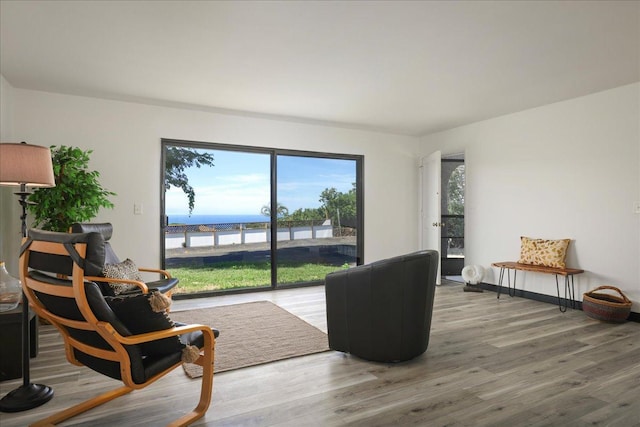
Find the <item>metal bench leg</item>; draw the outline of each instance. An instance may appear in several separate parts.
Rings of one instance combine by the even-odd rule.
[[[514,274],[513,289],[511,284],[510,273],[511,269],[503,267],[502,266],[500,270],[497,296],[498,300],[500,298],[501,290],[503,285],[504,275],[505,270],[507,270],[507,282],[508,292],[509,296],[514,297],[515,295],[515,290],[517,274],[517,270],[514,269]]]
[[[557,291],[558,299],[558,305],[561,312],[566,312],[569,305],[569,301],[571,301],[571,308],[575,310],[575,292],[573,280],[573,275],[571,275],[571,284],[570,282],[569,275],[565,276],[565,286],[564,305],[562,304],[560,294],[558,276],[557,274],[555,275]]]
[[[501,267],[499,275],[499,279],[497,295],[497,300],[498,298],[499,300],[502,287],[504,275],[505,268],[503,267]]]
[[[517,271],[518,270],[514,269],[514,274],[513,289],[512,291],[510,279],[509,275],[508,274],[509,284],[509,295],[510,297],[514,297],[516,292],[516,285]]]
[[[561,302],[560,292],[559,287],[558,279],[558,275],[556,273],[555,277],[557,290],[557,294],[559,310],[562,312],[566,312],[566,306],[563,311],[563,308]],[[565,291],[566,293],[566,288]]]
[[[571,300],[571,307],[572,309],[576,309],[576,298],[574,282],[574,276],[570,274],[571,284],[570,294]],[[565,276],[565,280],[567,289],[569,289],[569,276]]]

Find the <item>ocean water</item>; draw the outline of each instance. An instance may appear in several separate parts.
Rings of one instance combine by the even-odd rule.
[[[268,222],[270,221],[269,217],[262,215],[182,215],[168,215],[168,224],[216,224],[239,223],[245,223]]]

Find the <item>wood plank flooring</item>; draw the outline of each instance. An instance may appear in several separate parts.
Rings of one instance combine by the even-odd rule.
[[[494,292],[464,293],[460,284],[445,284],[437,288],[429,348],[425,354],[411,361],[398,364],[371,363],[338,352],[327,352],[219,374],[215,376],[212,404],[205,418],[194,425],[202,426],[517,426],[640,426],[640,323],[608,324],[590,319],[580,311],[559,312],[557,305],[504,296],[498,301]],[[64,425],[81,426],[163,426],[194,406],[199,390],[200,381],[190,379],[179,369],[145,390],[136,391],[69,421]],[[51,326],[40,327],[40,354],[32,363],[31,380],[52,386],[55,391],[54,399],[41,407],[26,412],[0,415],[1,427],[22,426],[119,384],[85,368],[76,367],[66,362],[59,336]],[[326,332],[324,287],[315,287],[262,293],[233,295],[204,299],[174,301],[173,310],[232,304],[257,300],[270,300]],[[20,380],[0,382],[0,396],[21,384]]]

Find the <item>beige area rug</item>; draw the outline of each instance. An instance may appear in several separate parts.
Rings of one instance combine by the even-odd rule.
[[[220,335],[216,340],[214,368],[217,373],[325,351],[329,351],[327,334],[269,301],[255,302],[169,313],[173,321],[191,324],[196,323],[210,326],[220,330]],[[184,364],[184,370],[192,379],[202,375],[202,368],[194,364]]]

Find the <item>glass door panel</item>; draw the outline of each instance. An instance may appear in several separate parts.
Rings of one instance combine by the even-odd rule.
[[[442,158],[442,176],[441,221],[443,225],[441,236],[441,261],[442,265],[441,274],[445,276],[453,276],[460,275],[463,267],[465,258],[464,251],[464,212],[465,190],[465,170],[464,159],[446,159]]]
[[[164,154],[164,221],[163,225],[165,268],[180,281],[175,293],[203,293],[245,288],[258,288],[271,286],[270,218],[264,207],[269,204],[271,189],[271,155],[267,153],[204,148],[200,145],[173,145],[166,142],[163,146]]]
[[[328,272],[356,265],[358,257],[358,217],[356,160],[350,159],[299,156],[294,155],[277,155],[277,242],[277,285],[309,283],[321,283]]]

